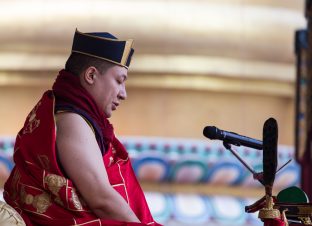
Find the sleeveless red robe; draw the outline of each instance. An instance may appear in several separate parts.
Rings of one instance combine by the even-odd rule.
[[[55,226],[81,225],[88,226],[111,225],[160,225],[153,220],[142,190],[133,171],[128,155],[125,148],[115,137],[103,157],[103,162],[106,168],[110,183],[119,194],[125,199],[142,223],[130,223],[101,219],[97,218],[88,208],[70,179],[66,178],[63,174],[57,162],[56,149],[56,129],[54,115],[54,103],[55,99],[52,91],[47,91],[29,114],[23,127],[17,136],[14,151],[14,156],[15,166],[9,178],[5,184],[4,198],[6,202],[16,209],[20,213],[27,225],[32,226],[40,225]]]

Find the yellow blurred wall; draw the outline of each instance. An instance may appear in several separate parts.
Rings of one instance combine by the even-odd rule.
[[[111,120],[115,127],[117,135],[136,135],[149,136],[180,137],[203,138],[202,133],[203,128],[208,125],[214,125],[222,129],[236,132],[241,134],[260,139],[262,138],[262,129],[264,121],[270,117],[276,118],[279,124],[279,143],[284,144],[293,145],[294,141],[294,98],[275,95],[241,93],[237,92],[203,91],[183,89],[148,88],[128,87],[128,99],[118,107]],[[0,135],[10,135],[15,136],[21,127],[28,113],[41,96],[44,91],[51,86],[46,84],[41,86],[0,86]]]

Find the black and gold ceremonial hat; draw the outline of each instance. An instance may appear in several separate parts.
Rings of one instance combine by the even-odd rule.
[[[133,39],[125,40],[120,40],[111,34],[106,32],[102,32],[84,33],[81,32],[76,29],[73,41],[72,52],[83,54],[105,60],[118,65],[128,68],[130,64],[131,58],[134,52],[133,45]]]

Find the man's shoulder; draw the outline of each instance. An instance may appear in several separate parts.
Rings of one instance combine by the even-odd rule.
[[[82,116],[76,113],[72,112],[59,112],[55,114],[55,121],[57,126],[61,125],[65,125],[67,126],[69,125],[74,127],[78,126],[82,124],[82,125],[86,124],[86,122]]]
[[[82,135],[86,135],[90,136],[90,135],[94,136],[94,133],[92,128],[86,119],[82,116],[76,113],[70,112],[60,112],[56,114],[55,115],[55,122],[57,130],[57,134],[62,133],[68,133],[75,134],[80,136]]]

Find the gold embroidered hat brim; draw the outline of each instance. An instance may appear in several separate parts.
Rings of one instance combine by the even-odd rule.
[[[124,40],[120,40],[111,34],[106,32],[82,33],[76,29],[73,42],[72,51],[78,53],[83,54],[105,60],[118,65],[123,66],[127,68],[129,67],[134,50],[132,47],[133,45],[133,39]]]

